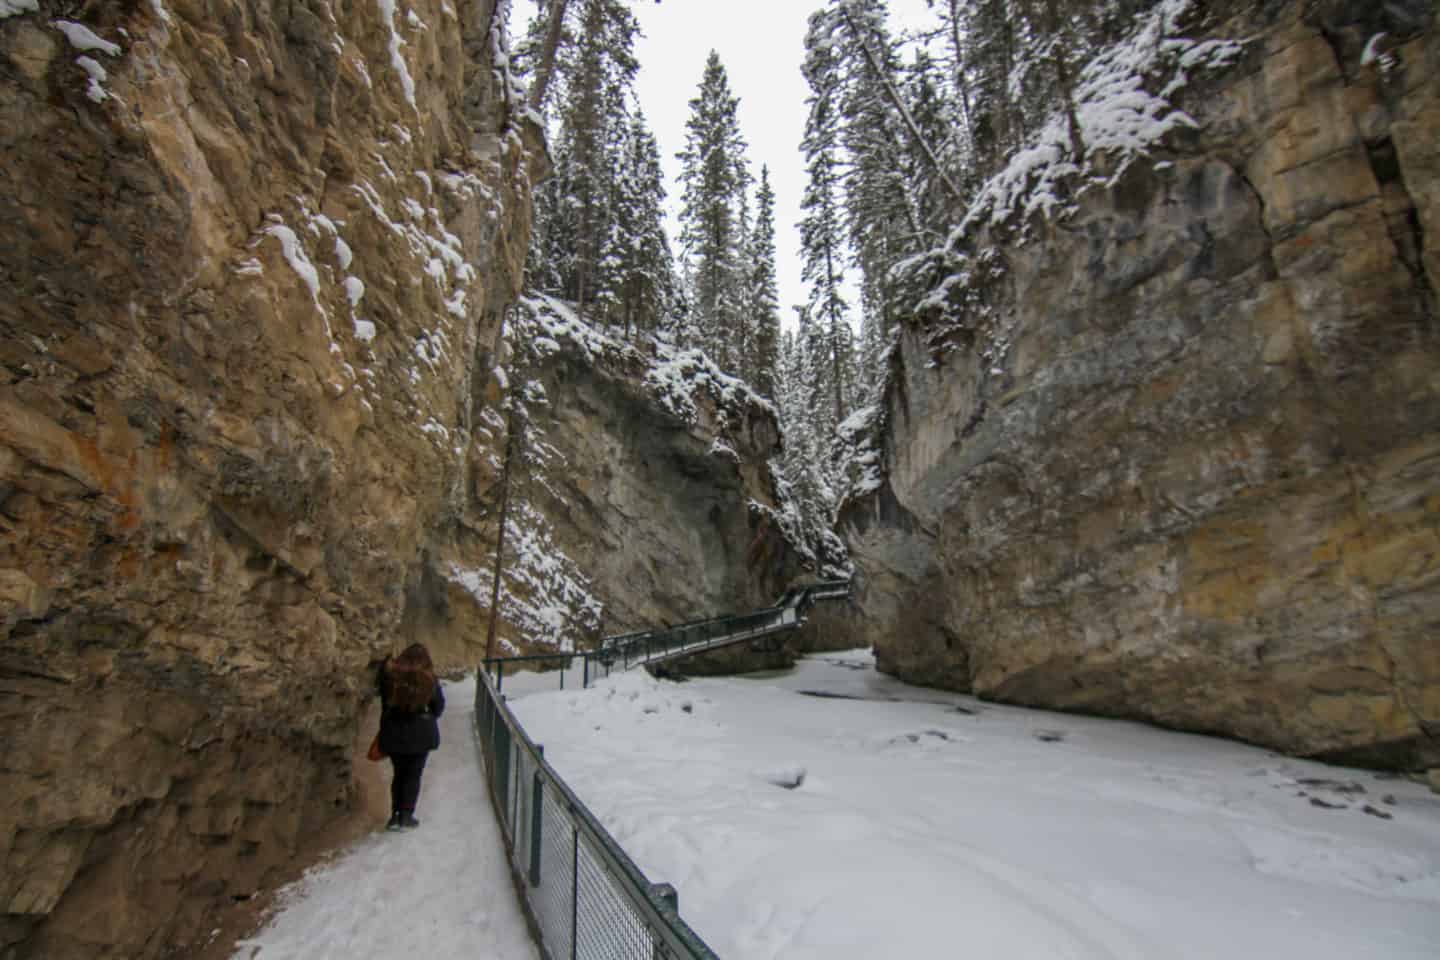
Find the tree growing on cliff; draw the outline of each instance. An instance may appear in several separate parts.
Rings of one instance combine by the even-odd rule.
[[[768,166],[762,166],[756,197],[757,214],[747,257],[750,268],[750,291],[746,308],[752,319],[753,340],[743,375],[762,396],[774,400],[776,393],[781,329],[776,271],[775,220],[774,216],[775,196],[770,183]]]
[[[751,181],[745,143],[738,127],[738,99],[730,90],[728,78],[717,52],[710,52],[697,93],[691,100],[685,148],[678,156],[682,164],[681,246],[693,268],[692,319],[695,335],[723,368],[734,370],[737,357],[744,353],[746,316],[747,270],[744,261],[744,229],[747,225],[746,194]]]
[[[633,106],[631,120],[623,139],[622,160],[614,186],[616,237],[613,262],[605,263],[607,271],[617,278],[618,323],[622,324],[625,337],[656,329],[661,320],[674,312],[677,298],[674,260],[663,222],[663,205],[666,193],[658,146],[637,103]]]
[[[575,302],[593,320],[620,325],[629,333],[654,328],[674,303],[673,263],[662,225],[665,194],[657,144],[634,100],[634,83],[638,67],[633,48],[640,29],[625,0],[569,0],[568,4],[553,3],[532,30],[532,54],[543,71],[547,53],[553,56],[553,77],[536,77],[535,84],[548,83],[555,130],[552,135],[553,176],[535,192],[535,217],[527,275],[527,288]],[[548,46],[557,13],[564,18],[559,32],[563,40],[553,52]]]
[[[824,435],[847,415],[850,376],[848,352],[851,339],[848,303],[843,291],[847,259],[845,211],[842,207],[844,183],[841,102],[845,88],[833,39],[833,20],[823,12],[811,16],[802,71],[811,89],[805,132],[801,147],[806,159],[807,185],[801,202],[802,218],[800,222],[802,275],[810,290],[800,337],[806,362],[825,393],[814,398],[828,412],[824,420],[811,424]]]

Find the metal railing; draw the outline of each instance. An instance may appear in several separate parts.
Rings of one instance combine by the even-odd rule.
[[[717,617],[606,638],[595,651],[487,659],[477,678],[475,729],[477,748],[521,900],[546,960],[703,960],[716,955],[678,915],[678,893],[667,884],[652,884],[543,757],[543,747],[530,741],[501,695],[506,666],[558,665],[561,689],[577,658],[581,661],[580,686],[616,668],[625,669],[775,635],[804,625],[806,613],[816,602],[848,597],[849,581],[830,581],[788,591],[774,606],[747,614]]]
[[[484,670],[493,676],[497,689],[502,689],[507,665],[517,666],[561,662],[560,687],[564,687],[566,671],[577,657],[582,661],[580,685],[587,688],[590,680],[613,670],[655,664],[744,642],[750,642],[799,628],[806,622],[805,615],[817,602],[849,597],[849,580],[834,580],[789,590],[774,606],[746,614],[718,616],[660,628],[606,637],[598,650],[571,653],[485,659]]]
[[[543,747],[530,740],[485,672],[478,671],[474,730],[478,751],[521,899],[546,960],[704,960],[717,956],[678,915],[678,895],[670,885],[652,884],[544,759]]]

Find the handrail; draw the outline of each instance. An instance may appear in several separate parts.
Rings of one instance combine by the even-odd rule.
[[[622,669],[659,663],[799,628],[806,622],[805,615],[817,602],[849,597],[850,580],[831,580],[789,590],[772,606],[744,614],[726,614],[654,629],[629,632],[604,638],[599,648],[591,651],[564,651],[551,654],[489,658],[483,661],[484,668],[495,673],[497,689],[502,689],[506,664],[581,658],[583,663],[582,686],[587,688],[592,676],[598,676],[602,667],[608,674],[617,664]]]
[[[774,605],[747,614],[712,617],[658,630],[639,631],[606,638],[599,649],[485,659],[477,673],[475,731],[491,801],[505,839],[509,862],[544,955],[562,960],[567,941],[571,959],[581,956],[581,900],[594,907],[578,886],[582,849],[614,883],[617,897],[609,902],[622,908],[604,913],[609,929],[642,929],[648,944],[637,953],[612,954],[619,960],[717,960],[716,955],[678,914],[678,897],[672,887],[653,884],[545,759],[543,747],[533,742],[515,717],[502,694],[505,664],[560,660],[569,668],[577,656],[583,663],[582,685],[588,686],[592,668],[651,664],[796,629],[806,622],[804,614],[819,601],[849,596],[849,581],[830,581],[788,591]],[[554,867],[545,868],[544,837],[553,845],[556,829],[571,836],[573,858],[569,864],[568,910],[563,910],[566,890],[555,890]],[[555,896],[561,897],[562,913],[557,921]],[[586,935],[593,936],[593,926],[585,925]],[[568,942],[563,930],[569,921]]]
[[[533,849],[517,855],[515,847],[517,825],[506,818],[508,798],[497,795],[497,786],[502,776],[508,783],[511,772],[520,765],[507,755],[503,775],[497,773],[495,750],[494,723],[504,723],[515,750],[523,750],[534,773],[535,804],[546,785],[557,793],[578,835],[582,833],[610,876],[617,880],[625,897],[650,930],[662,943],[669,956],[691,960],[719,960],[711,949],[678,914],[678,899],[663,885],[652,884],[637,865],[545,759],[543,749],[529,737],[483,669],[477,675],[475,724],[478,744],[486,762],[487,784],[509,846],[513,867],[519,868],[516,857],[538,858],[539,840],[532,836]],[[538,882],[538,866],[532,858],[529,868],[532,886]],[[487,723],[492,729],[482,730],[482,723]],[[572,929],[572,940],[578,934]]]

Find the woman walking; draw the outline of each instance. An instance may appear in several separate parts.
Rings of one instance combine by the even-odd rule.
[[[445,709],[443,690],[436,677],[430,655],[422,644],[416,643],[406,648],[398,657],[385,659],[378,671],[378,684],[382,707],[379,741],[380,749],[390,757],[393,766],[391,790],[392,813],[386,829],[416,828],[420,823],[414,816],[420,789],[422,775],[429,751],[438,748],[440,741],[438,719]]]

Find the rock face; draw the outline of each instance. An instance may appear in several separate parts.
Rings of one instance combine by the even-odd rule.
[[[633,344],[589,326],[561,302],[529,298],[510,320],[518,354],[507,362],[509,393],[516,398],[522,440],[514,452],[502,612],[502,653],[576,649],[594,646],[601,636],[764,606],[781,594],[802,564],[769,463],[779,450],[779,429],[773,408],[695,351],[677,351],[647,336]],[[470,618],[489,609],[492,553],[500,499],[501,457],[491,454],[475,472],[476,492],[465,525],[473,542],[457,542],[459,556],[483,559],[483,568],[467,570],[462,559],[448,559],[446,616],[461,631]],[[481,431],[504,432],[506,418],[497,392],[482,418]],[[764,665],[753,657],[730,655],[717,662],[726,667]]]
[[[256,894],[308,838],[352,806],[351,749],[373,659],[426,628],[419,613],[437,544],[448,544],[469,496],[472,420],[482,401],[502,310],[516,293],[529,230],[529,184],[545,163],[538,133],[512,112],[493,0],[382,2],[175,0],[77,5],[45,1],[0,6],[0,351],[0,619],[0,957],[152,957],[195,950],[211,932],[220,906]],[[448,663],[474,661],[474,643],[442,650]]]
[[[418,639],[447,667],[473,666],[483,653],[507,425],[501,319],[517,295],[530,231],[530,185],[545,173],[545,146],[514,98],[494,1],[154,0],[93,6],[81,24],[52,3],[0,5],[0,324],[4,379],[0,389],[0,730],[0,958],[151,957],[198,951],[226,906],[267,889],[305,847],[357,806],[352,760],[377,658]],[[610,632],[769,602],[798,566],[767,464],[779,440],[773,413],[693,356],[688,377],[658,380],[656,357],[558,332],[544,351],[526,335],[526,458],[538,464],[516,487],[502,633],[514,650],[572,648]]]
[[[905,327],[883,416],[886,479],[841,518],[858,569],[857,593],[883,669],[907,679],[1019,703],[1136,717],[1184,729],[1217,732],[1299,754],[1415,769],[1440,764],[1440,347],[1435,295],[1440,276],[1440,51],[1431,4],[1231,4],[1237,15],[1213,26],[1218,36],[1250,39],[1240,61],[1183,97],[1199,127],[1105,187],[1082,193],[1066,219],[976,231],[971,240],[993,268],[970,279],[979,322],[943,343],[920,316]]]

